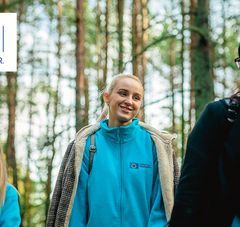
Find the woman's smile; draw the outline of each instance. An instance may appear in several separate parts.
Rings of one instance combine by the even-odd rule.
[[[133,108],[122,105],[120,105],[120,107],[123,112],[129,113],[134,110],[133,109]]]

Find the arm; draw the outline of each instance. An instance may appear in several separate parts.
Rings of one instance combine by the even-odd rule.
[[[63,158],[56,182],[52,197],[48,212],[47,218],[47,222],[46,226],[50,227],[55,226],[56,218],[60,200],[63,188],[62,185],[63,184],[64,172],[66,168],[67,163],[70,157],[71,157],[71,153],[73,152],[74,145],[74,141],[72,141],[68,146]]]
[[[227,110],[223,104],[220,101],[209,104],[200,117],[188,139],[186,154],[176,195],[175,202],[171,218],[170,225],[171,227],[175,227],[198,226],[201,221],[200,214],[206,205],[206,199],[204,193],[207,187],[208,174],[210,174],[218,168],[215,165],[216,156],[219,150],[216,148],[216,144],[221,144],[224,137],[224,132],[228,128],[227,116]]]
[[[3,206],[1,210],[0,222],[0,226],[3,227],[12,227],[12,226],[16,227],[20,226],[21,220],[20,213],[19,198],[18,193],[14,187],[8,184],[7,187],[7,189],[5,201]]]

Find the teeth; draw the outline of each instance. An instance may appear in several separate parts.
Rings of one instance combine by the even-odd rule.
[[[134,109],[130,109],[126,107],[122,106],[119,106],[122,108],[127,110],[132,111]]]

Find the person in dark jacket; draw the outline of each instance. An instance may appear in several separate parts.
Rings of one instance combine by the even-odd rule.
[[[169,225],[169,227],[229,227],[240,227],[240,196],[239,198],[240,186],[239,176],[240,170],[240,89],[231,97],[213,102],[207,105],[200,118],[197,122],[189,136],[187,145],[186,154],[176,195],[173,209]],[[239,58],[234,61],[239,64]]]

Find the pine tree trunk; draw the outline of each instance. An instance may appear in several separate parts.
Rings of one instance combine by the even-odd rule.
[[[190,132],[194,124],[195,120],[195,113],[194,115],[195,109],[195,95],[194,76],[194,71],[193,66],[194,68],[193,57],[194,49],[196,46],[197,35],[195,32],[191,31],[191,35],[190,52],[190,64],[191,62],[190,68],[191,72],[190,83],[190,104],[188,116],[189,122],[189,129],[188,131]],[[190,27],[194,26],[194,23],[196,15],[196,8],[197,0],[190,0]]]
[[[181,51],[180,55],[181,59],[181,75],[182,79],[181,84],[181,107],[182,111],[181,116],[181,154],[182,160],[184,156],[185,144],[185,110],[184,93],[185,95],[184,88],[185,79],[184,68],[184,61],[185,43],[184,31],[185,29],[185,4],[184,0],[181,0],[181,8],[182,20],[181,39]]]
[[[18,176],[16,159],[15,140],[15,131],[16,113],[17,101],[16,103],[17,91],[17,72],[8,72],[6,73],[7,81],[7,95],[8,117],[8,132],[6,148],[6,152],[8,171],[9,176],[12,178],[11,180],[13,184],[17,189],[18,187]],[[20,26],[21,20],[22,10],[23,1],[21,0],[18,15],[18,32]],[[8,10],[8,0],[2,0],[1,3],[3,7],[3,12],[7,12]],[[19,47],[17,50],[17,60],[19,60]],[[19,46],[20,37],[20,33],[18,38],[17,45]],[[20,61],[17,61],[17,65],[18,63]]]
[[[210,61],[210,42],[209,29],[208,18],[209,4],[208,0],[197,0],[196,9],[195,14],[196,16],[193,21],[193,26],[201,31],[201,33],[198,32],[196,35],[196,44],[192,50],[192,67],[194,80],[195,92],[196,119],[198,119],[200,115],[206,104],[214,99],[214,93],[212,73],[212,68],[211,70],[212,65]]]
[[[96,7],[96,45],[97,63],[97,82],[98,92],[99,92],[103,89],[102,84],[102,56],[101,52],[102,42],[101,44],[102,37],[101,17],[100,0],[97,0]]]
[[[30,196],[32,192],[31,181],[30,175],[31,171],[30,167],[30,163],[32,151],[32,145],[31,141],[32,135],[33,115],[33,92],[35,69],[35,67],[34,60],[31,65],[31,75],[30,90],[28,94],[28,100],[29,110],[28,114],[29,124],[27,140],[27,163],[25,179],[24,184],[24,204],[25,204],[22,217],[22,222],[25,227],[31,226],[31,218],[32,218],[30,214],[31,207],[30,200]],[[32,46],[31,57],[31,59],[35,59],[35,39]]]
[[[17,102],[16,104],[17,86],[17,74],[14,72],[9,72],[5,75],[7,76],[7,84],[8,88],[7,90],[8,118],[8,126],[7,147],[7,160],[9,176],[12,177],[12,182],[17,189],[18,187],[18,182],[17,165],[16,160],[15,139],[15,130],[16,114],[16,110]]]
[[[176,45],[175,40],[172,39],[170,42],[169,60],[170,64],[170,81],[171,95],[172,93],[171,100],[171,104],[170,108],[172,115],[172,126],[171,131],[172,133],[176,133],[176,125],[175,118],[176,120],[175,107],[175,91],[174,93],[175,87],[175,82],[174,84],[175,76],[175,70],[174,70],[176,63],[176,53],[175,48],[176,50]]]
[[[222,45],[223,51],[222,57],[223,63],[223,73],[222,82],[223,88],[222,97],[225,97],[226,93],[225,93],[227,88],[226,79],[227,75],[226,73],[226,69],[228,65],[227,66],[226,49],[226,42],[227,44],[226,35],[226,19],[225,10],[226,6],[225,8],[226,1],[224,0],[221,1],[222,7],[222,12],[223,26],[222,37],[223,41]]]
[[[141,0],[133,0],[132,9],[132,58],[133,74],[138,77],[139,77],[142,82],[143,82],[142,73],[142,61],[141,57],[142,45],[142,23],[141,4]]]
[[[105,13],[105,31],[104,46],[105,56],[103,72],[103,84],[105,85],[107,80],[108,66],[108,54],[109,34],[109,30],[108,26],[109,22],[109,12],[110,0],[106,0]]]
[[[53,163],[56,152],[56,147],[55,142],[57,137],[56,128],[57,121],[59,113],[59,99],[60,95],[59,93],[61,80],[62,76],[61,61],[61,54],[62,44],[61,40],[62,36],[62,0],[58,0],[57,5],[58,9],[57,20],[57,32],[58,36],[57,45],[57,76],[56,91],[54,97],[53,108],[54,112],[53,113],[52,134],[51,148],[52,152],[48,155],[47,166],[47,173],[46,192],[45,213],[45,217],[47,217],[48,210],[50,203],[50,199],[52,180],[52,175]]]
[[[148,4],[148,0],[142,0],[142,38],[141,49],[142,51],[147,44],[148,40],[148,33],[147,29],[149,25],[148,14],[148,10],[147,6]],[[142,69],[142,73],[141,77],[142,79],[143,87],[145,90],[145,79],[147,63],[148,60],[145,53],[142,53],[141,60]],[[145,121],[145,110],[143,107],[142,114],[143,112],[141,120],[144,121]],[[143,96],[143,102],[145,105],[145,100]],[[144,105],[143,106],[144,108]]]
[[[123,70],[123,55],[124,51],[123,46],[123,25],[124,7],[124,0],[118,0],[117,3],[118,22],[117,28],[118,32],[118,42],[119,50],[118,67],[118,71],[120,74]]]
[[[76,22],[77,29],[76,36],[76,99],[75,103],[76,125],[76,131],[77,131],[82,127],[84,126],[84,115],[85,107],[84,109],[85,101],[85,95],[84,97],[85,91],[84,92],[85,87],[84,81],[85,73],[84,75],[85,61],[85,47],[84,49],[85,37],[84,16],[85,12],[84,8],[85,2],[84,0],[77,0]]]

